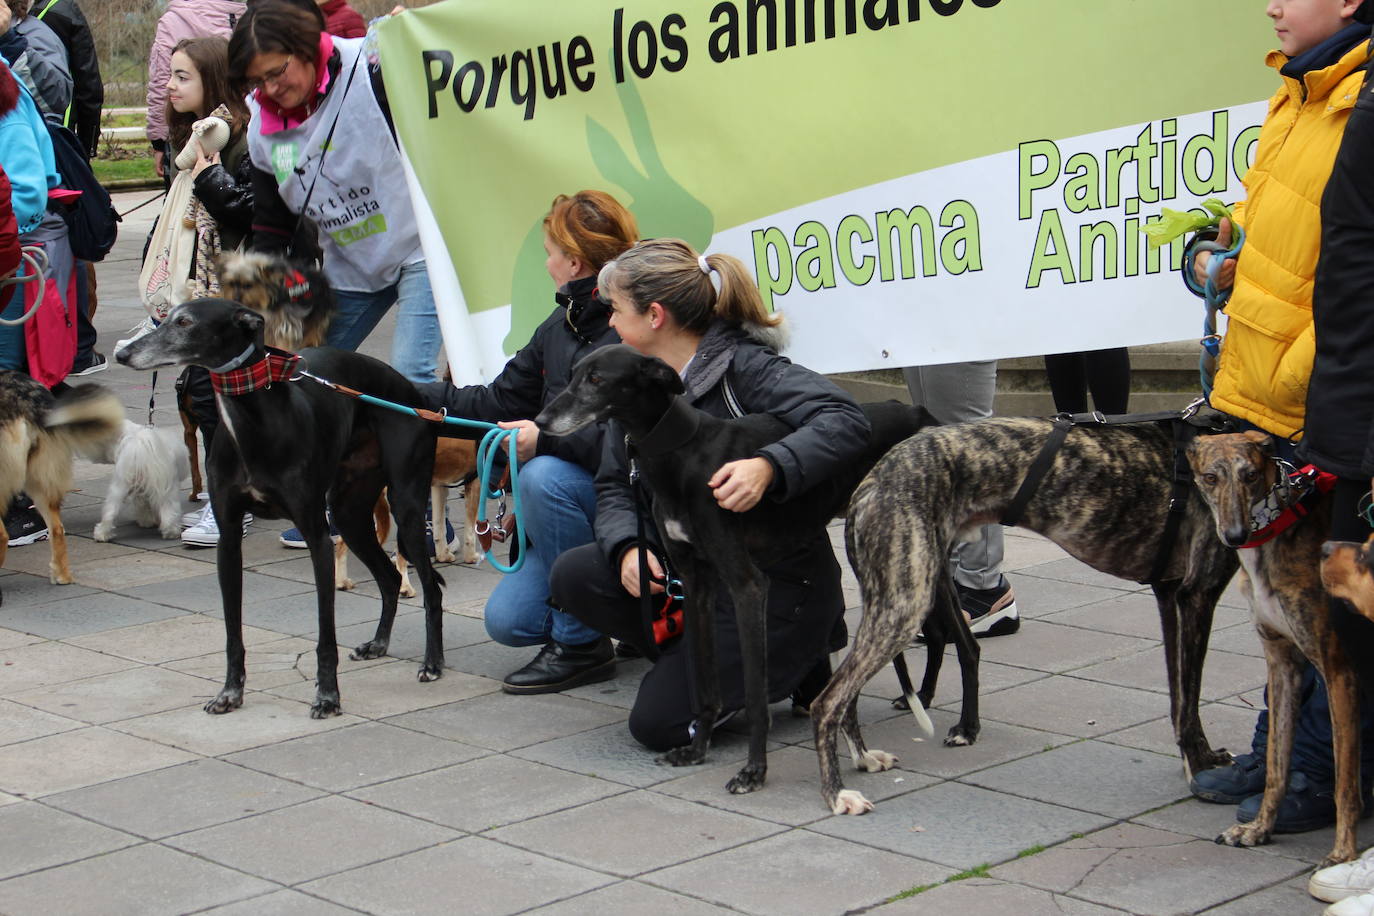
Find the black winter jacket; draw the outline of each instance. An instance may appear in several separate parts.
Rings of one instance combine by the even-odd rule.
[[[422,396],[433,409],[446,408],[451,415],[490,422],[532,419],[569,384],[574,364],[596,347],[619,342],[619,337],[609,324],[610,308],[596,297],[596,279],[591,277],[573,281],[555,296],[559,307],[536,329],[529,343],[514,355],[491,384],[457,388],[445,382],[420,385]],[[564,438],[540,432],[536,454],[555,456],[595,473],[601,458],[601,426],[592,426]]]
[[[829,380],[788,360],[744,329],[718,321],[709,327],[685,373],[686,397],[696,407],[718,418],[767,413],[785,422],[794,432],[758,452],[775,466],[775,479],[764,499],[806,498],[806,490],[861,454],[872,431],[857,403]],[[767,636],[770,701],[785,698],[827,651],[829,638],[844,609],[839,570],[826,530],[793,532],[797,550],[765,571],[769,578]],[[607,425],[601,469],[597,475],[596,540],[614,569],[618,569],[622,554],[637,541],[634,499],[629,486],[624,431],[614,422]],[[716,642],[725,708],[737,708],[743,703],[742,662],[733,606],[722,589],[716,610]],[[646,538],[657,547],[661,543],[650,518],[645,518]],[[669,651],[687,651],[682,644]]]
[[[56,33],[67,51],[69,69],[74,81],[71,121],[68,125],[77,136],[89,157],[93,157],[98,150],[100,123],[104,99],[104,86],[92,33],[85,17],[76,0],[36,0],[29,13],[40,19]]]
[[[1322,240],[1313,293],[1313,315],[1316,349],[1306,403],[1306,425],[1297,455],[1319,467],[1345,478],[1369,478],[1374,471],[1374,450],[1369,439],[1374,428],[1374,256],[1374,162],[1374,99],[1367,80],[1351,113],[1322,201]]]

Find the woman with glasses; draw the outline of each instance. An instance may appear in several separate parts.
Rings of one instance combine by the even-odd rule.
[[[229,46],[230,75],[247,95],[251,116],[248,134],[254,173],[254,249],[310,258],[309,228],[315,229],[324,272],[335,293],[338,307],[327,336],[329,345],[354,351],[393,305],[399,306],[390,362],[414,383],[433,382],[441,339],[431,289],[379,69],[365,58],[364,39],[340,39],[323,30],[317,12],[283,0],[267,0],[252,5],[235,27]]]

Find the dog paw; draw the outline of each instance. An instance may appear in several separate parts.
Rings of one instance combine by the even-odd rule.
[[[403,583],[399,590],[399,596],[406,598],[413,598],[417,595],[415,588],[407,582],[408,583]]]
[[[335,584],[336,590],[343,591],[350,591],[355,589],[355,585],[354,581],[346,577],[338,577]]]
[[[475,565],[480,561],[480,556],[475,550],[469,549],[464,552],[462,560],[462,563],[468,565]]]
[[[899,761],[896,756],[880,750],[869,749],[865,751],[855,762],[856,767],[861,770],[869,772],[881,772],[892,768]]]
[[[675,767],[700,765],[707,758],[704,752],[695,750],[690,744],[682,747],[672,749],[658,758],[659,762],[668,764]]]
[[[175,540],[180,538],[181,534],[181,530],[179,526],[160,529],[160,535],[163,540]]]
[[[727,782],[726,787],[731,794],[747,794],[763,787],[766,776],[766,764],[746,764],[738,773]]]
[[[860,815],[870,812],[874,809],[873,803],[868,800],[858,791],[845,789],[839,792],[832,806],[832,812],[837,815]]]
[[[365,660],[385,657],[389,644],[374,639],[355,648],[349,655],[350,660]]]
[[[222,690],[217,696],[205,704],[204,711],[210,714],[218,715],[227,713],[242,706],[243,695],[241,690]]]
[[[1316,867],[1318,871],[1335,865],[1342,864],[1353,861],[1358,857],[1353,850],[1347,854],[1338,853],[1334,851],[1325,857]]]
[[[72,584],[74,580],[70,573],[56,572],[50,573],[50,584],[55,585],[63,585]]]
[[[977,738],[977,731],[965,729],[957,725],[950,729],[942,743],[948,747],[969,746],[975,743]]]
[[[92,536],[94,541],[103,543],[111,541],[113,534],[113,525],[107,524],[102,522],[97,524],[94,529]]]
[[[340,700],[337,694],[327,696],[318,694],[310,710],[310,718],[315,719],[323,719],[328,717],[342,715],[342,710]]]
[[[452,563],[456,561],[456,556],[451,549],[444,547],[441,548],[436,545],[436,552],[433,560],[437,563]]]
[[[1253,823],[1234,825],[1226,830],[1216,838],[1215,843],[1233,846],[1252,847],[1266,844],[1270,842],[1270,831],[1261,829]]]
[[[417,678],[419,682],[425,683],[434,681],[443,677],[443,670],[441,666],[423,665],[418,670]]]

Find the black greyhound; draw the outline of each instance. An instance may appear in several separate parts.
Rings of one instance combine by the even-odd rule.
[[[653,514],[671,561],[683,580],[701,714],[691,744],[670,751],[663,759],[676,766],[703,763],[721,703],[711,620],[718,581],[729,591],[737,617],[743,658],[746,707],[751,731],[748,763],[726,785],[736,795],[760,788],[766,776],[767,696],[765,628],[766,577],[761,569],[793,549],[800,533],[817,530],[846,509],[852,490],[887,449],[934,421],[923,411],[895,402],[865,407],[874,431],[860,461],[785,503],[765,501],[743,514],[720,509],[706,482],[725,462],[754,455],[758,448],[784,437],[792,429],[770,415],[750,415],[732,421],[717,418],[691,407],[683,397],[683,381],[669,365],[623,344],[599,348],[580,361],[566,390],[546,406],[535,422],[550,434],[565,435],[594,422],[616,419],[632,441],[643,480],[653,495]],[[919,701],[910,704],[928,735],[932,729]],[[954,621],[958,611],[951,606],[946,619]]]
[[[310,550],[318,602],[317,689],[310,716],[317,718],[340,714],[334,617],[334,554],[325,513],[327,503],[342,538],[373,574],[382,595],[382,614],[374,639],[356,649],[353,658],[375,658],[386,653],[397,607],[400,576],[377,541],[371,513],[384,485],[397,523],[398,549],[415,568],[422,585],[426,615],[426,651],[418,677],[423,682],[443,676],[441,580],[433,569],[424,542],[424,519],[435,449],[435,432],[417,419],[354,399],[308,379],[297,379],[288,355],[264,347],[262,314],[226,299],[198,299],[177,306],[159,328],[118,351],[116,360],[137,370],[193,364],[210,369],[223,422],[207,460],[211,505],[221,529],[216,558],[227,638],[227,675],[223,690],[204,707],[209,713],[225,713],[243,704],[245,657],[242,635],[242,520],[247,510],[267,518],[289,518],[300,530]],[[325,348],[304,349],[299,366],[324,379],[409,406],[420,402],[414,386],[389,366],[365,355]]]

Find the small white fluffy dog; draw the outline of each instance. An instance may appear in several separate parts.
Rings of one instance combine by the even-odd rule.
[[[112,540],[116,515],[126,500],[132,503],[136,522],[141,527],[158,527],[163,539],[175,539],[181,536],[180,486],[191,471],[180,430],[144,426],[125,419],[122,435],[108,452],[87,456],[95,462],[114,465],[114,471],[104,502],[101,521],[94,527],[93,538],[100,543]]]

